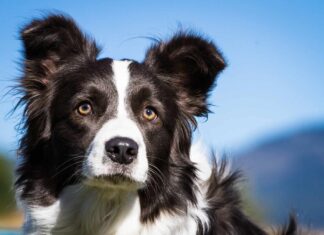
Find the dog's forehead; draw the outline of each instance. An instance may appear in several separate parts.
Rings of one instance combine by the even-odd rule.
[[[117,92],[122,99],[132,96],[134,93],[138,93],[142,88],[146,88],[152,90],[157,90],[157,86],[161,87],[160,86],[161,81],[143,64],[132,60],[113,60],[110,65],[112,73],[110,78],[115,86]]]
[[[145,65],[136,61],[132,60],[112,60],[110,65],[113,77],[115,83],[123,83],[127,82],[128,85],[140,85],[144,83],[151,83],[152,78],[153,80],[153,75],[149,71]]]
[[[107,97],[111,101],[119,102],[133,101],[134,96],[144,95],[143,88],[146,91],[145,94],[152,94],[158,91],[163,92],[164,90],[161,86],[161,82],[144,64],[131,60],[115,60],[109,58],[105,58],[92,62],[75,66],[71,66],[70,70],[63,71],[58,73],[55,85],[56,91],[61,91],[54,94],[61,94],[60,97],[77,97],[88,96],[90,99],[93,95],[97,97]]]
[[[154,78],[145,65],[134,60],[130,60],[126,59],[122,60],[115,60],[108,58],[103,58],[85,67],[82,76],[86,78],[84,79],[89,82],[97,82],[100,86],[100,84],[112,81],[118,90],[119,88],[124,89],[126,85],[128,88],[130,85],[134,86],[139,85],[143,85],[152,83],[152,79]],[[81,70],[83,69],[81,66]]]
[[[111,87],[111,88],[121,92],[127,87],[133,87],[141,86],[150,85],[152,78],[152,74],[148,73],[146,66],[133,60],[113,60],[109,58],[104,58],[94,62],[75,66],[73,63],[70,70],[62,70],[58,75],[57,83],[60,87],[60,90],[63,87],[69,88],[74,87],[81,87],[76,91],[81,92],[91,88],[91,87],[95,87],[100,90],[107,91],[107,87]]]

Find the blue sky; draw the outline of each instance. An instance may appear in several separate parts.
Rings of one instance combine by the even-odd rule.
[[[14,150],[19,137],[14,128],[19,119],[19,112],[9,118],[7,114],[17,100],[12,96],[4,96],[9,86],[14,85],[14,79],[18,77],[21,45],[17,38],[19,28],[34,17],[38,17],[48,12],[58,11],[67,13],[77,21],[83,30],[94,37],[103,47],[102,55],[114,58],[129,58],[142,60],[145,52],[151,42],[139,37],[150,36],[165,38],[180,27],[193,29],[206,35],[216,43],[223,52],[229,64],[227,68],[219,78],[218,85],[210,99],[214,113],[209,116],[208,122],[201,121],[196,136],[203,138],[209,146],[213,146],[218,151],[235,151],[274,134],[289,131],[304,126],[324,123],[324,1],[284,1],[280,0],[268,1],[189,1],[148,1],[77,1],[73,0],[67,1],[60,0],[52,1],[8,1],[0,1],[1,39],[0,50],[0,148],[4,151]]]

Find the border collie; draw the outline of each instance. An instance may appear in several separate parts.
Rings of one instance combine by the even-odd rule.
[[[23,228],[24,234],[126,235],[209,234],[267,234],[263,230],[248,219],[241,210],[239,193],[234,186],[239,174],[227,172],[226,164],[219,162],[210,167],[204,154],[191,145],[192,130],[197,125],[195,117],[206,116],[208,112],[207,97],[216,81],[216,77],[225,67],[225,62],[220,52],[212,42],[194,33],[188,32],[178,32],[168,40],[157,42],[148,49],[144,60],[140,62],[128,59],[116,60],[109,58],[97,58],[100,50],[94,41],[81,32],[73,20],[63,15],[50,15],[44,18],[34,20],[22,29],[21,36],[24,50],[23,73],[19,88],[23,94],[20,103],[25,107],[23,119],[25,131],[20,143],[21,163],[17,169],[16,192],[24,211],[25,219]],[[281,234],[295,234],[294,220]]]

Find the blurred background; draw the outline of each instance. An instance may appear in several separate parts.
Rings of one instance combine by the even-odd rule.
[[[62,1],[30,1],[0,1],[1,37],[0,48],[0,228],[5,230],[4,234],[14,233],[21,225],[22,216],[16,208],[12,189],[13,175],[13,168],[17,161],[16,150],[20,135],[15,129],[21,115],[21,110],[9,114],[17,101],[17,97],[7,93],[20,75],[19,64],[21,60],[21,44],[18,38],[18,32],[21,27],[34,17],[39,17],[49,12],[63,12],[72,16],[85,31],[96,39],[103,47],[102,57],[108,56],[116,59],[129,58],[141,61],[147,48],[152,43],[145,36],[165,38],[180,28],[193,29],[204,34],[215,42],[223,52],[229,66],[219,77],[218,84],[210,99],[212,113],[207,120],[199,120],[200,125],[195,134],[195,140],[202,140],[219,154],[226,154],[232,162],[233,167],[242,169],[246,179],[240,187],[244,198],[244,207],[248,214],[265,225],[279,225],[286,221],[289,213],[294,212],[302,225],[310,229],[319,231],[324,229],[324,42],[324,1],[303,1],[296,0],[286,1],[279,0],[269,1],[174,1],[170,0],[158,1],[143,0],[139,1]]]

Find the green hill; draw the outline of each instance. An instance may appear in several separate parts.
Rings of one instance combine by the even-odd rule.
[[[1,154],[0,155],[0,216],[6,214],[15,210],[15,204],[13,186],[13,163],[12,163],[6,158]]]

